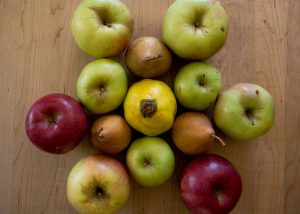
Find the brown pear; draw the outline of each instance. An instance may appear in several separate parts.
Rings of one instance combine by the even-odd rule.
[[[93,145],[101,151],[110,154],[115,154],[120,152],[126,148],[130,144],[132,134],[131,129],[126,122],[124,118],[119,115],[113,114],[107,115],[101,117],[94,121],[91,131],[91,140]]]
[[[178,116],[175,120],[172,130],[172,138],[175,144],[179,150],[188,155],[195,155],[204,153],[209,151],[216,137],[224,146],[225,144],[220,138],[215,135],[215,132],[209,119],[206,115],[201,113],[195,112],[187,112]]]
[[[128,69],[133,73],[138,76],[145,78],[153,78],[161,75],[169,70],[171,66],[172,62],[172,57],[170,52],[166,46],[165,46],[157,37],[141,37],[133,41],[131,45],[128,48],[125,55],[125,62]]]

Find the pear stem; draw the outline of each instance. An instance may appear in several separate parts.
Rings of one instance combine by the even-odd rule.
[[[214,134],[211,134],[212,137],[216,139],[220,142],[222,146],[226,146],[226,144],[221,138]]]

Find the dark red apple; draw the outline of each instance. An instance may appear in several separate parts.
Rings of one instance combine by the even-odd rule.
[[[88,125],[86,115],[79,103],[73,98],[67,95],[58,93],[50,94],[41,98],[33,104],[28,113],[26,119],[25,124],[27,135],[34,145],[43,150],[51,153],[60,154],[68,152],[74,148],[79,144],[85,133]]]
[[[242,184],[240,176],[235,167],[227,160],[217,155],[203,155],[199,158],[192,161],[186,166],[181,175],[179,191],[181,199],[190,212],[194,214],[228,214],[236,205],[240,197],[242,189]]]

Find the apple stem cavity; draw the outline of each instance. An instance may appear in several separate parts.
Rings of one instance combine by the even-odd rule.
[[[102,85],[98,88],[100,88],[100,94],[101,96],[104,92],[105,93],[106,90],[104,86]]]
[[[102,188],[101,187],[97,187],[96,190],[96,195],[99,197],[103,197],[104,193]]]
[[[205,77],[206,77],[204,73],[200,78],[199,83],[200,86],[204,86],[205,84]]]
[[[102,23],[109,28],[113,27],[112,26],[112,25],[106,22]]]
[[[204,11],[196,9],[195,12],[194,26],[196,29],[202,27],[202,23],[203,19]]]
[[[213,188],[214,195],[217,197],[221,190],[220,186],[217,185],[217,186]]]
[[[55,114],[53,115],[47,115],[46,117],[46,121],[47,121],[49,126],[51,126],[54,122],[55,124],[56,119],[56,115]]]
[[[155,101],[151,99],[143,99],[140,106],[140,110],[144,118],[149,118],[153,116],[153,115],[157,110],[157,106]]]
[[[252,125],[256,125],[254,124],[254,120],[253,116],[254,118],[253,111],[251,109],[247,109],[246,108],[245,113],[248,119],[251,124]]]
[[[89,8],[94,11],[96,14],[100,22],[101,23],[105,26],[109,28],[113,27],[112,26],[109,22],[108,19],[109,21],[109,8],[107,7],[101,7],[93,6]]]
[[[223,140],[223,139],[214,134],[211,134],[211,138],[212,137],[218,140],[218,142],[220,142],[222,146],[226,146],[226,144]]]
[[[55,120],[56,119],[52,116],[49,116],[48,118],[47,116],[47,120],[49,123],[53,123]]]
[[[150,165],[150,162],[147,160],[144,161],[144,166],[146,167]]]

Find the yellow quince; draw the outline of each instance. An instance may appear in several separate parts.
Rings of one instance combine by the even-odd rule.
[[[155,136],[160,134],[168,130],[172,127],[177,109],[176,99],[172,91],[167,84],[161,81],[148,79],[145,79],[140,81],[133,84],[129,89],[124,101],[124,112],[126,121],[135,129],[140,132],[146,135],[151,136]]]

